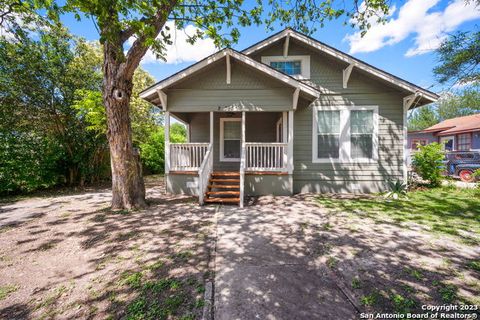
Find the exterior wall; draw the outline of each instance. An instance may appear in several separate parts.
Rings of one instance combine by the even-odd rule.
[[[174,112],[232,111],[280,111],[292,109],[292,96],[294,88],[287,86],[279,81],[270,77],[231,58],[231,83],[226,85],[226,63],[224,59],[176,84],[165,91],[168,96],[168,110]]]
[[[346,89],[342,85],[342,71],[347,65],[297,43],[294,39],[290,39],[289,55],[310,55],[311,75],[310,83],[318,88],[322,93],[321,97],[312,104],[300,98],[294,117],[294,168],[293,175],[287,179],[273,176],[248,176],[246,185],[247,193],[260,194],[272,193],[281,194],[286,188],[291,180],[294,193],[305,192],[347,192],[364,193],[385,191],[389,180],[403,179],[404,158],[403,99],[408,93],[402,91],[385,82],[378,80],[355,68],[353,70]],[[374,163],[312,163],[312,107],[317,106],[378,106],[379,113],[378,150],[378,161]],[[168,93],[170,109],[173,98],[173,108],[169,111],[201,111],[218,110],[218,101],[232,94],[231,87],[225,84],[225,65],[221,64],[217,71],[195,76],[176,86]],[[279,104],[278,97],[285,101],[284,110],[291,108],[293,91],[279,88],[277,83],[256,74],[243,74],[240,68],[232,67],[232,83],[241,95],[233,99],[237,99],[254,96],[253,92],[267,92],[261,90],[272,90],[269,99],[265,94],[265,101],[255,98],[254,107]],[[256,141],[260,138],[275,141],[275,122],[279,117],[272,117],[271,125],[262,118],[263,113],[247,113],[247,141]],[[209,135],[209,115],[205,114],[189,115],[192,142],[207,142]],[[214,170],[238,170],[239,162],[219,163],[219,123],[220,113],[216,113],[214,131]],[[283,41],[252,55],[254,59],[260,61],[262,55],[282,55]],[[205,91],[198,99],[187,90],[194,88]],[[175,89],[179,93],[186,92],[184,96],[175,98]],[[255,119],[259,123],[249,125],[249,119]],[[203,95],[209,95],[208,99],[203,99]],[[210,103],[210,107],[204,107],[206,103]],[[266,136],[268,132],[272,133],[271,137]],[[274,90],[280,95],[275,97]]]
[[[324,96],[312,104],[302,103],[294,114],[294,154],[293,189],[294,193],[310,192],[333,193],[351,192],[356,193],[365,193],[385,191],[389,180],[403,179],[403,108],[401,96],[397,96],[390,94],[384,94],[380,92],[376,94],[362,95]],[[373,105],[379,105],[378,157],[378,161],[374,163],[312,163],[312,107],[320,105],[346,105],[350,106]]]
[[[246,112],[246,142],[276,142],[276,122],[282,114],[277,112]],[[188,113],[188,117],[190,126],[190,142],[209,142],[210,136],[210,116],[207,111],[202,113]],[[220,161],[220,118],[225,118],[230,116],[225,113],[219,112],[214,112],[214,142],[213,146],[214,156],[214,170],[222,171],[235,170],[239,170],[240,162],[226,162]],[[237,118],[241,118],[241,113],[235,113],[229,117]]]
[[[403,156],[404,150],[403,141],[403,98],[408,94],[398,90],[385,82],[378,80],[355,68],[352,72],[348,84],[348,88],[343,89],[343,80],[342,71],[347,65],[315,50],[308,48],[294,39],[290,39],[289,55],[310,55],[310,82],[318,88],[322,93],[321,97],[310,105],[304,100],[299,101],[299,105],[294,115],[294,154],[293,189],[294,193],[305,192],[348,192],[363,193],[384,191],[387,187],[387,180],[403,179]],[[312,163],[312,107],[317,106],[378,106],[379,110],[378,154],[379,160],[375,163]],[[284,42],[280,42],[254,54],[253,58],[260,61],[261,56],[282,55]]]
[[[198,175],[174,174],[167,174],[166,179],[167,193],[178,194],[183,194],[193,196],[198,196],[198,187],[197,189],[198,181]]]
[[[257,175],[245,174],[245,194],[248,195],[258,196],[259,195],[292,195],[292,188],[293,180],[292,175]]]
[[[480,150],[480,131],[477,131],[472,133],[472,150]]]
[[[423,133],[420,132],[416,133],[408,133],[408,143],[407,147],[411,150],[412,148],[412,144],[413,140],[423,139],[427,140],[427,144],[439,141],[437,136],[434,136],[433,133]]]

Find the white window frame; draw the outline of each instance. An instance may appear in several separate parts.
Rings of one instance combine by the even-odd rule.
[[[232,122],[234,121],[241,122],[242,118],[220,118],[220,133],[219,131],[220,137],[220,146],[219,150],[220,152],[219,157],[220,161],[225,162],[239,162],[241,158],[225,158],[224,155],[224,123],[227,122]],[[241,135],[240,137],[240,143],[241,141]]]
[[[456,149],[456,139],[455,135],[450,135],[448,136],[441,136],[439,139],[439,143],[441,144],[442,150],[446,151],[445,145],[445,141],[450,140],[452,140],[452,150],[450,151],[455,151]]]
[[[282,56],[262,56],[261,58],[261,62],[269,66],[271,62],[281,62],[298,61],[298,59],[301,63],[301,74],[299,75],[291,75],[293,78],[298,79],[305,80],[310,79],[310,56],[308,55],[290,55],[286,57]]]
[[[378,113],[378,106],[316,106],[312,108],[312,163],[376,163],[378,160],[378,124],[379,120]],[[350,112],[356,110],[373,110],[373,117],[372,158],[351,158],[351,143],[350,120]],[[318,136],[317,132],[318,120],[318,111],[340,111],[340,143],[339,158],[318,158]]]

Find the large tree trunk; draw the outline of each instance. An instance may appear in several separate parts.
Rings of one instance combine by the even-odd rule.
[[[141,208],[146,206],[145,197],[145,188],[140,168],[139,159],[133,148],[129,106],[133,85],[132,76],[126,76],[122,71],[122,67],[121,63],[116,63],[106,51],[103,69],[104,73],[104,78],[103,99],[106,111],[108,128],[107,135],[110,147],[112,178],[112,209],[124,209]]]

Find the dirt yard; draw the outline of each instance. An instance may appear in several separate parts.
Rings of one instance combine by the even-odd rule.
[[[108,209],[110,197],[108,190],[92,190],[79,194],[38,197],[0,204],[0,319],[119,319],[167,319],[173,317],[179,319],[197,319],[202,312],[204,283],[211,275],[208,265],[215,207],[199,208],[192,198],[164,196],[162,179],[148,179],[147,186],[150,206],[147,210],[130,213],[126,212],[113,212]]]
[[[91,190],[83,193],[50,195],[0,203],[0,319],[201,319],[206,278],[212,281],[217,273],[215,288],[221,293],[215,307],[219,319],[233,319],[232,314],[249,314],[262,319],[260,312],[278,315],[277,319],[311,319],[315,315],[338,314],[338,305],[353,319],[361,312],[421,312],[422,305],[465,304],[480,304],[480,219],[479,197],[473,196],[474,190],[442,189],[411,195],[410,201],[403,204],[335,196],[299,195],[288,197],[263,197],[251,200],[243,210],[233,207],[198,206],[193,198],[165,196],[162,179],[148,179],[147,190],[150,207],[146,210],[131,213],[109,211],[109,190]],[[337,292],[336,305],[328,302],[328,292]],[[243,285],[256,292],[254,296],[246,294]],[[269,266],[277,273],[264,274]],[[218,249],[215,256],[212,247],[215,240]],[[307,303],[300,311],[296,306]],[[212,270],[213,264],[222,270]]]

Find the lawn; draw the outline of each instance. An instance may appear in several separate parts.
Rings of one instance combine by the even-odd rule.
[[[325,213],[323,227],[319,233],[322,240],[322,245],[331,248],[326,261],[329,266],[351,291],[362,311],[373,312],[422,312],[421,305],[464,304],[480,304],[480,189],[458,189],[450,186],[432,189],[425,189],[409,192],[407,200],[386,200],[382,195],[363,196],[331,195],[313,196],[313,202]]]
[[[323,206],[333,210],[349,212],[355,215],[362,215],[380,222],[394,222],[406,227],[412,226],[416,227],[420,226],[427,231],[441,235],[449,235],[465,244],[480,245],[480,189],[464,189],[452,187],[440,187],[442,188],[427,189],[410,192],[407,200],[388,200],[380,196],[348,198],[329,196],[318,197],[318,202]]]

